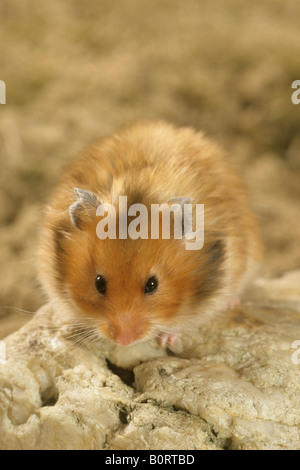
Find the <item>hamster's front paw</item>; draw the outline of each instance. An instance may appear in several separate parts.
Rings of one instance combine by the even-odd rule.
[[[233,297],[229,300],[229,301],[227,305],[228,309],[230,310],[240,307],[240,298],[236,296],[235,296]]]
[[[163,332],[165,333],[161,333],[158,341],[161,348],[165,348],[165,347],[169,346],[173,347],[175,343],[177,338],[177,334],[175,333],[167,333]]]

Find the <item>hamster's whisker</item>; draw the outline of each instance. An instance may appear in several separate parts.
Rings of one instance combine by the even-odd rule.
[[[64,336],[65,339],[79,338],[83,338],[95,332],[93,330],[95,329],[85,330],[81,329],[80,331],[76,331],[72,332],[71,333]]]
[[[94,332],[93,332],[88,335],[79,337],[76,339],[71,340],[69,347],[65,347],[64,350],[65,352],[75,347],[85,347],[95,341],[99,339],[97,334]]]
[[[10,306],[0,306],[0,309],[10,309],[15,310],[19,312],[28,315],[26,314],[30,315],[34,315],[36,313],[35,311],[31,311],[19,308],[20,307]]]

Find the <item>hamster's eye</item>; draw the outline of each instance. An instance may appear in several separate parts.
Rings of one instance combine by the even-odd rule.
[[[97,290],[100,294],[106,294],[107,284],[106,280],[105,279],[102,275],[97,275],[97,276],[95,280],[95,286]]]
[[[158,286],[158,281],[156,277],[154,276],[148,279],[145,285],[144,292],[146,294],[152,294],[157,290]]]

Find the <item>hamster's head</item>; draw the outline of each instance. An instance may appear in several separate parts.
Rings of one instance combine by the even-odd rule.
[[[201,304],[205,305],[205,301],[215,294],[220,285],[222,275],[223,245],[220,240],[205,241],[203,249],[198,251],[187,250],[182,239],[140,238],[134,239],[127,235],[124,239],[108,237],[100,240],[97,230],[99,219],[90,216],[81,198],[79,204],[70,207],[71,223],[67,230],[65,222],[52,225],[52,239],[55,246],[55,255],[52,261],[52,270],[51,287],[62,300],[71,307],[75,319],[82,323],[91,324],[98,335],[124,346],[150,338],[154,339],[162,333],[176,333],[184,327],[186,322]],[[88,204],[95,207],[97,203],[90,192]],[[49,275],[47,281],[49,285]]]

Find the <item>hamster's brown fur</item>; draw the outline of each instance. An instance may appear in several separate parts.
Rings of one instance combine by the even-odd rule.
[[[176,128],[164,122],[140,122],[124,128],[111,137],[104,138],[81,155],[69,167],[46,209],[41,237],[38,266],[41,281],[49,297],[61,312],[79,321],[90,323],[101,336],[125,345],[158,335],[173,335],[185,328],[193,327],[210,316],[226,309],[231,299],[241,293],[248,280],[254,275],[261,256],[261,244],[256,219],[249,205],[247,192],[240,178],[225,160],[219,148],[202,135],[189,128]],[[120,195],[127,195],[129,205],[137,202],[150,207],[151,203],[165,203],[177,197],[189,197],[193,204],[204,204],[204,246],[200,251],[186,250],[183,240],[174,239],[100,240],[96,234],[96,226],[99,221],[93,201],[116,204]],[[91,192],[91,204],[80,204],[73,188],[79,188]],[[152,276],[157,276],[158,290],[149,296],[144,293],[145,282]],[[106,294],[100,294],[95,287],[96,275],[102,275],[108,284]],[[80,209],[70,217],[70,206]]]

